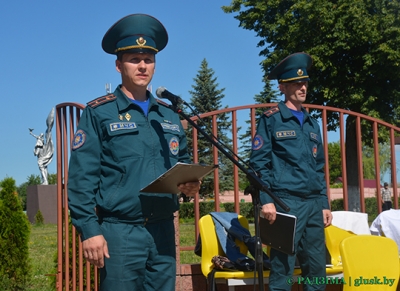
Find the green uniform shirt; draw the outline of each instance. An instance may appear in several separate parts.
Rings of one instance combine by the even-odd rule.
[[[178,115],[165,104],[158,102],[148,91],[149,105],[147,118],[139,106],[133,103],[118,87],[113,94],[101,97],[88,103],[82,114],[73,143],[69,166],[68,191],[69,207],[73,223],[82,236],[82,240],[101,234],[97,212],[99,216],[112,217],[132,223],[152,223],[160,220],[171,219],[173,212],[179,209],[179,202],[176,194],[157,194],[141,193],[140,190],[178,162],[189,162],[186,137]]]
[[[261,178],[275,195],[279,197],[287,197],[291,195],[298,196],[307,199],[312,199],[319,198],[324,199],[323,205],[324,209],[329,209],[329,206],[326,194],[326,183],[324,177],[324,154],[320,131],[318,123],[303,109],[304,116],[303,125],[302,127],[297,119],[282,101],[277,106],[265,111],[258,123],[257,132],[253,140],[252,151],[250,159],[250,164],[253,169],[260,174]],[[273,199],[265,192],[260,192],[260,199],[262,204],[273,203]]]

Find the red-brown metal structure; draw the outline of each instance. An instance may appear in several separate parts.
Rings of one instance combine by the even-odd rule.
[[[97,269],[84,262],[81,244],[75,230],[69,223],[68,200],[67,186],[68,180],[68,164],[70,149],[74,133],[84,106],[77,103],[64,103],[56,106],[57,165],[58,225],[58,255],[57,290],[98,291],[98,273]],[[384,128],[389,131],[391,175],[394,197],[394,208],[398,209],[397,172],[395,150],[396,136],[400,136],[400,128],[377,119],[361,114],[342,109],[317,105],[303,104],[307,110],[320,111],[322,134],[324,145],[324,152],[326,159],[325,171],[327,184],[329,185],[330,176],[329,169],[327,120],[328,112],[335,112],[339,117],[339,141],[341,152],[343,188],[344,209],[348,210],[348,199],[345,145],[345,116],[354,116],[356,124],[356,133],[359,182],[361,211],[365,212],[363,173],[361,124],[370,122],[373,135],[373,141],[376,179],[377,193],[380,193],[380,173],[378,133],[379,128]],[[277,104],[257,104],[224,109],[200,115],[200,118],[211,117],[213,134],[217,137],[217,122],[219,114],[231,114],[233,152],[238,154],[238,113],[249,112],[241,122],[249,121],[251,137],[255,135],[256,127],[256,108],[269,108]],[[234,185],[235,211],[239,213],[239,177],[238,168],[234,165],[233,175]],[[195,237],[197,238],[199,232],[197,222],[200,218],[199,205],[199,198],[197,194],[194,201],[195,209]],[[198,154],[197,142],[199,137],[197,130],[193,128],[193,163],[198,161]],[[214,190],[215,201],[219,201],[219,173],[217,169],[214,174],[215,180]],[[215,165],[218,163],[218,151],[214,147],[213,152]],[[381,203],[377,194],[378,212],[381,212]],[[192,250],[195,246],[180,248],[186,250]],[[219,203],[215,203],[215,210],[219,212]],[[198,117],[193,117],[194,122],[198,122]],[[328,186],[328,198],[330,198],[330,192]]]

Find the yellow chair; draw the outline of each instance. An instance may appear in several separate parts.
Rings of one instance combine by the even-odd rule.
[[[343,239],[339,246],[342,260],[344,280],[345,282],[343,291],[356,290],[396,290],[399,280],[399,262],[397,245],[394,240],[384,237],[365,235],[358,235]]]
[[[332,266],[327,266],[326,271],[327,275],[336,274],[342,273],[343,269],[342,265],[342,261],[340,253],[339,246],[342,240],[348,237],[357,236],[353,233],[345,230],[332,225],[325,228],[325,238],[326,246],[330,254],[331,258],[331,262]]]
[[[214,256],[218,255],[226,257],[219,243],[215,229],[214,223],[211,215],[205,215],[199,219],[199,228],[202,246],[201,259],[201,268],[203,275],[207,277],[209,273],[213,270],[214,266],[211,260]],[[215,281],[217,285],[222,283],[228,285],[228,290],[231,291],[235,290],[233,286],[246,285],[254,285],[254,283],[258,284],[258,277],[254,278],[254,271],[217,271],[215,274]],[[248,250],[247,246],[237,239],[236,242],[240,249],[240,252],[247,256]],[[238,216],[239,222],[244,227],[248,229],[249,227],[247,219],[239,214]],[[263,280],[264,284],[268,284],[269,271],[263,271]],[[295,270],[296,275],[300,275],[300,270]]]

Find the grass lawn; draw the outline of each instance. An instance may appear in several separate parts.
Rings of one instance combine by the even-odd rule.
[[[37,226],[33,225],[31,229],[31,235],[29,245],[29,250],[32,268],[32,280],[27,290],[32,291],[54,291],[50,284],[51,279],[50,274],[55,272],[55,266],[54,259],[56,255],[57,247],[57,226],[53,224],[45,224],[47,225]]]

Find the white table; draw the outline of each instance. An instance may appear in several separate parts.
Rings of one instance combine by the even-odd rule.
[[[368,214],[366,213],[347,211],[333,211],[332,213],[333,217],[332,224],[333,225],[342,229],[353,232],[353,233],[358,235],[365,234],[371,234],[369,227],[368,220]]]
[[[370,230],[373,235],[385,236],[392,239],[397,243],[399,251],[400,256],[400,210],[394,209],[389,209],[391,210],[384,211],[378,215],[371,225]]]

